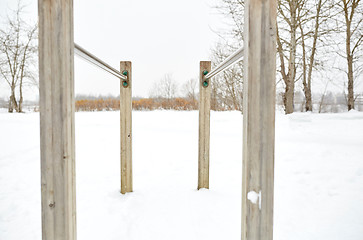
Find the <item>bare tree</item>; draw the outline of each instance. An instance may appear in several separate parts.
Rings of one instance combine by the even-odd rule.
[[[216,7],[222,15],[226,16],[230,24],[228,32],[220,35],[222,42],[218,43],[215,47],[211,49],[213,66],[217,65],[242,45],[243,38],[244,16],[244,0],[222,0],[220,4]],[[243,99],[243,60],[229,69],[214,77],[212,83],[212,94],[211,105],[212,109],[217,110],[227,109],[228,110],[238,110],[242,111]]]
[[[197,103],[197,99],[198,95],[197,88],[198,85],[196,84],[198,83],[197,79],[193,78],[192,78],[183,84],[182,89],[183,92],[186,97],[189,101],[193,103],[193,107],[195,107],[196,107]],[[195,106],[194,105],[195,103]]]
[[[243,41],[243,36],[244,14],[244,1],[242,0],[221,0],[221,3],[217,6],[216,7],[221,13],[223,15],[227,17],[231,20],[231,25],[232,31],[228,31],[226,34],[230,36],[232,32],[231,37],[235,39],[239,42]],[[224,38],[223,36],[220,37]]]
[[[22,112],[23,94],[23,87],[27,79],[35,79],[30,67],[30,63],[35,57],[37,52],[37,48],[34,41],[36,37],[37,25],[29,25],[22,18],[24,7],[19,0],[17,8],[14,12],[12,17],[8,17],[7,25],[5,29],[0,29],[0,75],[10,87],[10,94],[8,111],[13,113],[14,109],[18,112]],[[19,88],[19,98],[16,97],[16,88]]]
[[[285,110],[286,114],[293,112],[294,102],[294,95],[296,76],[297,62],[296,55],[299,39],[297,34],[299,25],[299,20],[306,16],[306,8],[302,7],[307,0],[278,0],[278,14],[277,43],[277,48],[279,56],[280,66],[280,71],[285,87],[285,92],[283,95]],[[223,15],[229,17],[232,21],[233,36],[237,42],[241,42],[243,39],[243,29],[244,1],[240,0],[222,0],[222,4],[217,7]]]
[[[232,110],[237,110],[242,111],[243,99],[243,63],[241,60],[239,63],[231,67],[213,78],[213,82],[214,92],[216,99],[216,103],[221,104],[223,109]],[[229,45],[217,44],[215,48],[212,51],[212,60],[214,66],[217,65],[227,58],[235,49]]]
[[[183,84],[182,89],[183,92],[186,97],[190,99],[195,100],[197,97],[197,85],[198,81],[194,78],[192,78]]]
[[[301,43],[301,36],[298,31],[300,25],[307,21],[309,12],[307,5],[307,0],[278,0],[278,13],[277,36],[277,51],[279,56],[280,70],[279,69],[285,87],[285,91],[283,97],[284,106],[286,115],[294,112],[294,101],[295,83],[299,78],[297,77],[298,61],[297,50]]]
[[[345,56],[347,63],[347,72],[346,70],[348,81],[348,92],[347,101],[348,111],[354,108],[354,102],[355,98],[354,93],[354,83],[356,76],[354,76],[355,72],[357,74],[361,69],[356,65],[359,60],[362,56],[362,52],[358,50],[362,50],[363,42],[363,5],[361,0],[340,0],[337,6],[341,8],[342,15],[344,16],[345,40]]]
[[[339,29],[345,28],[345,57],[348,64],[347,70],[348,80],[348,109],[354,108],[354,94],[353,88],[354,80],[363,70],[363,64],[359,62],[363,54],[362,48],[363,36],[363,13],[361,0],[278,0],[277,49],[278,71],[281,77],[277,84],[281,81],[284,88],[282,96],[285,113],[288,114],[294,112],[294,95],[299,89],[296,90],[297,82],[301,81],[305,98],[304,106],[306,111],[312,111],[313,107],[312,98],[312,84],[313,78],[317,77],[316,73],[327,70],[323,68],[330,63],[329,72],[334,67],[334,63],[330,64],[333,55],[330,51],[335,48],[330,44],[338,38]],[[240,0],[221,0],[221,4],[217,7],[221,12],[225,16],[231,21],[232,26],[232,36],[237,43],[243,41],[243,17],[244,1]],[[221,34],[221,38],[227,42],[223,48],[234,46],[227,39],[231,35]],[[217,87],[214,92],[217,97],[224,94],[218,91],[221,86],[221,82],[217,80],[215,84]],[[340,6],[340,11],[344,16],[344,26],[335,24],[343,19],[337,10]],[[321,53],[330,54],[327,56]]]
[[[176,96],[177,92],[177,84],[174,79],[173,79],[171,74],[165,74],[163,78],[158,81],[154,82],[150,95],[151,95],[151,97],[159,98],[163,98],[169,100],[170,100]]]
[[[307,8],[307,17],[303,18],[299,18],[299,26],[301,39],[302,61],[302,77],[303,89],[305,97],[305,111],[313,111],[312,100],[312,77],[314,68],[317,68],[316,60],[319,47],[324,47],[324,45],[328,45],[326,39],[322,39],[322,37],[334,31],[333,25],[327,23],[336,15],[335,11],[331,11],[334,6],[334,2],[330,0],[319,0],[315,1],[308,1]]]

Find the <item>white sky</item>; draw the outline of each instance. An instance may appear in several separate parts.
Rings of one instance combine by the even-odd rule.
[[[165,0],[102,0],[76,0],[74,4],[74,20],[75,42],[119,70],[119,61],[126,60],[132,61],[133,66],[133,96],[148,96],[153,82],[158,80],[169,72],[173,77],[180,86],[189,79],[198,76],[199,61],[209,59],[210,48],[218,41],[218,36],[212,31],[225,27],[222,17],[213,7],[218,0],[185,0],[181,1]],[[119,80],[111,75],[76,57],[75,64],[75,94],[110,95],[119,95]],[[17,0],[0,0],[0,9],[1,23],[5,20],[7,6],[15,7]],[[27,9],[33,19],[37,19],[37,0],[24,0],[30,5]],[[4,91],[6,86],[1,82],[0,98],[8,97],[8,91]],[[33,90],[30,94],[34,97],[37,91]]]

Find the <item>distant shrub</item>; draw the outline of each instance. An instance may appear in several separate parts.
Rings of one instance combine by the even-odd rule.
[[[119,110],[120,106],[120,104],[119,100],[110,98],[108,99],[104,99],[100,98],[102,99],[96,99],[92,100],[86,99],[77,100],[75,104],[76,111],[110,111]]]
[[[153,110],[159,108],[159,105],[153,100],[155,99],[149,98],[144,98],[146,99],[133,100],[132,103],[132,108],[135,110]]]
[[[161,109],[184,110],[198,110],[198,102],[195,100],[191,100],[183,98],[174,98],[170,99],[156,98],[140,98],[142,99],[132,100],[132,106],[133,110],[150,110]],[[115,111],[120,109],[120,100],[113,98],[105,99],[101,98],[99,99],[77,99],[75,105],[76,111]]]

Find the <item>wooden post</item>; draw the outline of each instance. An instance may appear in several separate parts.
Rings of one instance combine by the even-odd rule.
[[[245,67],[243,123],[243,161],[242,206],[242,240],[273,240],[273,209],[274,187],[274,146],[275,124],[275,86],[276,64],[276,0],[247,0],[245,4],[244,54],[244,61]]]
[[[211,87],[209,79],[205,80],[203,79],[204,75],[211,71],[211,61],[201,61],[200,64],[199,99],[199,132],[198,167],[198,190],[202,188],[209,189],[209,165],[210,131],[210,107],[211,91]]]
[[[39,91],[40,101],[40,133],[41,167],[42,233],[42,240],[76,240],[76,209],[75,186],[75,157],[74,116],[74,51],[73,28],[73,0],[38,0],[39,26],[39,79],[40,87]]]
[[[121,80],[120,89],[120,126],[121,134],[120,132],[121,146],[121,193],[124,194],[127,192],[133,192],[132,173],[132,66],[130,61],[121,61],[120,64],[120,72],[127,76],[127,81]]]

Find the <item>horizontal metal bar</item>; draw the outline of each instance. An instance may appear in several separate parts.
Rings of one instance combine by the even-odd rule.
[[[228,57],[214,69],[211,72],[204,76],[204,79],[208,79],[227,69],[239,61],[243,56],[243,47],[240,48]]]
[[[126,76],[125,76],[119,71],[115,69],[109,65],[98,58],[94,55],[87,51],[83,48],[78,45],[79,44],[74,43],[75,53],[78,56],[82,58],[90,63],[95,65],[100,68],[117,77],[123,80],[127,80]]]

